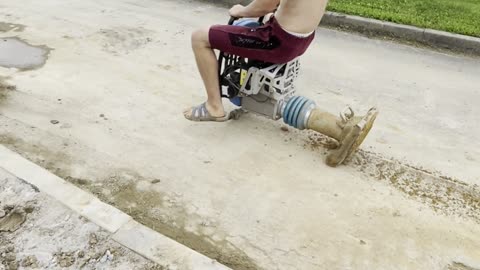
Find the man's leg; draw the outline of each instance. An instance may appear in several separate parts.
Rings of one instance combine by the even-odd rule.
[[[209,114],[214,117],[221,117],[225,116],[225,112],[223,106],[220,94],[218,72],[218,65],[216,56],[209,42],[209,29],[204,29],[200,30],[196,30],[192,35],[192,47],[200,74],[203,80],[206,91],[208,96],[206,104],[206,108]],[[193,112],[193,108],[190,108],[184,111],[184,115],[188,118],[191,118]]]

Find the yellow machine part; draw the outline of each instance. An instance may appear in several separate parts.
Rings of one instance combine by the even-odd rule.
[[[247,75],[247,70],[245,70],[241,69],[240,74],[240,83],[241,87],[243,85]]]

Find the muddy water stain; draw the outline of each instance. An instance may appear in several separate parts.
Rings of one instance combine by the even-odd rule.
[[[10,93],[16,90],[16,87],[5,82],[5,78],[0,76],[0,104],[2,104],[7,98]]]
[[[25,28],[25,26],[23,25],[11,23],[0,22],[0,32],[10,32],[8,31],[20,32],[24,30]]]
[[[14,37],[0,39],[0,66],[8,68],[16,68],[22,70],[29,70],[38,68],[43,66],[47,60],[50,49],[45,46],[33,46],[22,40]]]
[[[462,263],[456,262],[454,262],[450,265],[449,265],[447,270],[480,270],[476,268],[473,268]]]
[[[235,270],[257,270],[261,269],[249,256],[226,240],[214,240],[210,236],[194,232],[187,230],[187,217],[192,218],[195,214],[188,213],[182,206],[176,206],[173,214],[166,214],[168,206],[164,206],[164,198],[168,196],[160,192],[149,190],[144,191],[137,189],[137,184],[141,176],[137,175],[135,181],[123,181],[114,177],[100,181],[101,185],[90,183],[83,187],[90,191],[103,201],[114,206],[130,215],[137,221],[144,225],[157,231],[168,237],[177,241]],[[155,208],[159,209],[167,215],[157,215],[146,212],[145,209],[156,209]],[[105,195],[104,190],[109,190],[110,195]],[[73,181],[67,177],[66,179],[74,183],[79,181]]]

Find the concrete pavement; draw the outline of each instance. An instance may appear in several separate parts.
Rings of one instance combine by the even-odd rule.
[[[59,211],[50,205],[55,204],[62,204],[70,209],[74,215],[81,219],[87,219],[92,226],[98,226],[111,241],[121,245],[137,253],[152,261],[150,269],[187,269],[210,270],[228,270],[230,269],[157,232],[140,224],[125,213],[110,205],[103,203],[90,193],[75,186],[3,146],[0,146],[0,167],[7,171],[13,173],[17,179],[8,179],[8,173],[3,174],[7,176],[2,185],[5,189],[0,191],[0,195],[6,194],[6,198],[0,200],[5,203],[4,209],[9,209],[11,213],[0,218],[0,232],[8,231],[13,232],[24,224],[21,218],[29,217],[27,210],[23,211],[20,209],[27,209],[32,204],[37,203],[28,192],[19,192],[29,188],[45,197],[50,196],[44,208],[50,208],[51,215],[62,215],[64,211]],[[29,229],[25,228],[14,236],[7,234],[7,238],[14,240],[21,239],[25,234],[29,235]],[[34,246],[28,252],[41,252],[42,248]],[[66,247],[59,241],[54,248],[61,250]],[[47,235],[41,234],[31,241],[40,241]],[[12,199],[12,193],[16,195],[16,199]],[[9,264],[19,262],[14,259]],[[0,170],[0,180],[2,176],[3,170]],[[82,233],[81,237],[85,238],[88,236]],[[132,261],[134,259],[127,259],[127,263]],[[44,265],[52,265],[44,261]],[[11,266],[8,270],[16,270]],[[62,234],[69,234],[65,230]],[[132,269],[133,265],[127,268]]]
[[[189,33],[196,27],[227,21],[226,9],[187,1],[69,1],[49,0],[1,3],[0,21],[25,26],[19,33],[12,30],[1,33],[2,38],[16,36],[33,45],[42,45],[51,49],[44,67],[22,72],[13,68],[0,68],[4,89],[0,95],[0,140],[2,144],[122,210],[140,222],[234,269],[445,269],[459,265],[480,269],[479,195],[478,191],[480,150],[476,134],[480,134],[478,101],[480,77],[479,60],[444,54],[319,28],[316,41],[302,59],[303,74],[299,82],[299,93],[315,99],[320,106],[336,113],[349,103],[360,111],[377,104],[381,113],[359,156],[348,165],[334,169],[324,166],[325,151],[310,134],[280,130],[281,124],[250,115],[236,122],[196,124],[185,121],[181,114],[182,108],[202,101],[204,97],[189,46]]]

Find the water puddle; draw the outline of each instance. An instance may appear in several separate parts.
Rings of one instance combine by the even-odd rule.
[[[27,43],[17,38],[2,38],[0,41],[0,66],[8,68],[16,68],[22,70],[29,70],[38,68],[44,65],[48,57],[50,49],[44,46],[34,46]]]

